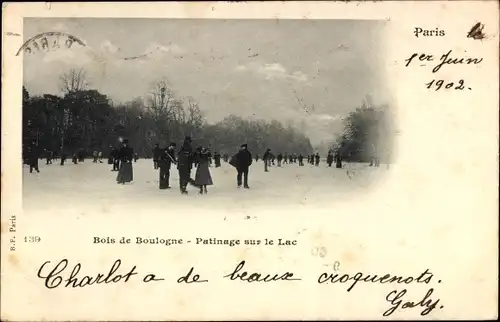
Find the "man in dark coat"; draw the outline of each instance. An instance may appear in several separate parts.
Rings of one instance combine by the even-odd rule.
[[[280,167],[281,167],[281,165],[283,158],[283,156],[280,152],[277,156],[277,166]]]
[[[159,166],[159,189],[170,189],[169,183],[170,173],[171,164],[177,162],[175,159],[175,149],[176,143],[171,143],[164,151],[161,155],[158,162]]]
[[[78,159],[78,163],[79,162],[83,163],[85,160],[85,156],[86,154],[84,149],[83,148],[79,150],[77,155]]]
[[[35,140],[29,147],[28,145],[27,154],[27,162],[30,168],[30,173],[34,172],[32,171],[34,170],[38,173],[40,172],[38,166],[39,153],[39,149],[37,145]]]
[[[67,156],[66,152],[62,151],[61,150],[61,154],[60,165],[63,166],[64,166],[64,164],[67,158]]]
[[[158,162],[160,158],[162,153],[162,149],[160,149],[159,144],[156,144],[154,149],[153,150],[153,158],[154,168],[155,170],[159,168]]]
[[[303,161],[304,158],[302,154],[299,154],[298,158],[299,164],[299,166],[304,166]]]
[[[182,146],[178,153],[177,164],[177,168],[179,172],[179,180],[180,190],[183,195],[188,193],[187,189],[187,185],[191,180],[190,176],[192,167],[193,159],[193,149],[191,144],[192,142],[191,137],[187,136],[184,141]]]
[[[219,152],[215,152],[214,156],[214,160],[215,166],[216,168],[221,166],[221,156]]]
[[[74,152],[72,156],[72,161],[74,164],[78,164],[78,157],[77,152]]]
[[[318,152],[315,156],[315,166],[319,166],[320,160],[320,156]]]
[[[335,158],[336,168],[342,168],[342,158],[339,151],[338,151],[335,153],[334,160]]]
[[[114,160],[113,159],[114,148],[110,145],[109,147],[108,162],[109,165],[112,165]]]
[[[53,152],[50,150],[45,150],[46,156],[45,154],[46,158],[46,165],[52,164]]]
[[[111,152],[111,154],[113,162],[113,167],[112,171],[119,171],[120,163],[119,150],[115,148],[113,148]]]
[[[244,188],[249,189],[248,182],[248,177],[249,167],[252,163],[253,159],[251,154],[247,148],[247,144],[243,144],[238,152],[235,156],[236,161],[237,177],[237,182],[238,188],[241,187],[242,181],[242,175],[243,177],[243,182]]]
[[[329,151],[327,157],[327,161],[328,167],[331,167],[334,160],[334,157],[332,151]]]

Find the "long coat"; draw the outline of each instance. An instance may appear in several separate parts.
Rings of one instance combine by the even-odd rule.
[[[120,161],[120,166],[119,171],[117,177],[117,183],[124,183],[133,181],[133,171],[132,162],[134,153],[132,148],[127,146],[123,146],[125,147],[121,147],[118,153]]]
[[[198,166],[196,171],[195,180],[196,185],[213,185],[213,182],[210,174],[209,167],[209,161],[210,155],[206,153],[203,153],[199,155],[199,161]]]

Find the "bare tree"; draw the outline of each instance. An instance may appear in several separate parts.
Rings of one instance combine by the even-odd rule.
[[[174,96],[172,90],[169,88],[164,80],[161,80],[154,84],[149,100],[148,108],[149,112],[155,121],[159,121],[162,120],[167,121],[172,118]]]
[[[199,128],[201,128],[204,124],[204,115],[199,106],[199,103],[196,101],[191,97],[189,97],[188,100],[188,123],[193,126]]]
[[[87,75],[86,71],[82,68],[78,69],[73,68],[64,74],[60,76],[61,88],[62,92],[66,94],[69,93],[84,90],[88,87]]]

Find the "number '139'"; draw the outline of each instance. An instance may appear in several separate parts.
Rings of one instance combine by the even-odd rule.
[[[25,242],[30,243],[39,243],[41,241],[41,237],[37,236],[25,236],[24,239]]]

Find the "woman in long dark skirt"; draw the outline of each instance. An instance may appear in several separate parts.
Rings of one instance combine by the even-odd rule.
[[[120,149],[118,155],[119,155],[120,165],[119,171],[117,177],[117,184],[124,184],[128,182],[133,182],[133,169],[132,164],[134,152],[132,148],[128,146],[128,141],[124,139],[123,145]]]
[[[214,185],[209,170],[210,154],[207,149],[203,148],[200,153],[198,159],[198,164],[195,177],[195,181],[196,185],[200,186],[199,194],[207,193],[207,185]]]

